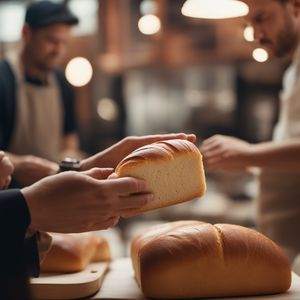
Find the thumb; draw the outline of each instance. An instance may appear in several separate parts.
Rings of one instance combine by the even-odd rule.
[[[0,161],[4,158],[5,154],[4,151],[0,151]]]
[[[95,179],[101,180],[102,179],[108,179],[106,178],[114,172],[113,168],[93,168],[87,171],[82,172],[82,173],[91,177]]]
[[[116,174],[116,173],[112,173],[108,178],[109,179],[116,179],[120,177]]]

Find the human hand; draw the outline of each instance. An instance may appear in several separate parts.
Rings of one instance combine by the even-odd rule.
[[[215,135],[204,141],[200,147],[200,150],[203,155],[203,159],[205,168],[210,171],[217,170],[238,170],[247,171],[247,157],[251,151],[252,145],[242,140],[233,137],[220,135]]]
[[[133,136],[127,137],[115,144],[109,148],[91,157],[86,159],[81,162],[81,170],[87,170],[94,167],[108,167],[115,168],[120,161],[129,154],[136,149],[148,144],[164,140],[177,139],[181,139],[188,140],[192,142],[196,142],[196,136],[193,134],[188,134],[181,133],[177,134],[167,134],[157,135],[139,136],[141,137]]]
[[[23,186],[27,186],[34,183],[43,178],[50,175],[57,173],[59,166],[55,163],[45,159],[30,155],[19,156],[10,154],[10,156],[15,168],[14,174],[14,178]]]
[[[14,170],[14,166],[13,165],[9,159],[2,150],[1,152],[0,150],[0,190],[3,189],[7,188],[11,181],[11,176]]]
[[[31,223],[30,227],[34,230],[67,233],[72,233],[90,231],[104,229],[113,226],[118,222],[119,218],[118,212],[125,209],[138,208],[143,206],[153,199],[153,195],[146,192],[146,185],[143,180],[132,178],[127,178],[105,179],[114,171],[111,169],[95,169],[84,172],[65,172],[52,176],[43,179],[31,186],[21,189],[26,200],[31,216]]]

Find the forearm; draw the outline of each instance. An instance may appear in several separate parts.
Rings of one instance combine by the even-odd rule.
[[[23,159],[24,161],[25,156],[21,155],[17,155],[9,152],[5,152],[5,154],[10,160],[13,164],[15,168],[19,166],[18,165]]]
[[[14,171],[13,176],[21,186],[26,186],[31,184],[47,176],[57,173],[58,169],[58,164],[49,160],[30,155],[25,155],[21,156],[10,153],[8,153],[8,156],[11,160],[15,168]]]
[[[300,140],[291,140],[284,143],[279,144],[272,142],[251,145],[250,150],[245,156],[246,165],[250,167],[253,166],[272,169],[277,171],[290,172],[300,172]]]

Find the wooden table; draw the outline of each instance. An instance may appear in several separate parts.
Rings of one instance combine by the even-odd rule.
[[[133,271],[130,260],[129,258],[123,258],[113,261],[110,266],[110,270],[105,277],[100,290],[97,294],[88,299],[112,299],[135,300],[144,300],[146,299],[138,287],[135,280],[133,276]],[[283,294],[264,296],[244,297],[226,298],[222,298],[228,300],[300,300],[300,277],[293,273],[292,276],[292,285],[290,289],[287,293]]]

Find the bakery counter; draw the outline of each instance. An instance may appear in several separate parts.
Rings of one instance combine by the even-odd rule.
[[[112,299],[135,300],[144,300],[146,299],[137,285],[134,278],[133,271],[131,264],[130,258],[120,258],[111,263],[109,272],[106,275],[103,281],[102,286],[98,293],[87,299]],[[300,279],[297,275],[293,274],[292,279],[292,285],[290,289],[287,293],[282,294],[262,296],[246,297],[223,298],[223,299],[234,300],[300,300]]]

